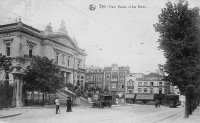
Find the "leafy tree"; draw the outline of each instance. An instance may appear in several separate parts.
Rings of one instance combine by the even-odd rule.
[[[6,71],[4,72],[8,73],[12,71],[12,61],[11,63],[12,59],[9,57],[4,56],[6,55],[1,55],[0,53],[0,71]]]
[[[34,56],[31,61],[31,65],[27,67],[26,71],[24,72],[26,73],[23,79],[25,80],[24,89],[24,91],[38,91],[43,93],[43,105],[44,103],[44,93],[53,93],[57,92],[58,89],[62,89],[63,88],[65,84],[64,82],[64,78],[60,73],[60,68],[55,64],[53,60],[50,60],[46,57]]]
[[[186,85],[194,84],[199,81],[197,77],[200,75],[200,22],[199,9],[197,8],[189,8],[188,6],[188,2],[182,1],[177,2],[179,3],[173,4],[170,2],[166,2],[166,8],[163,8],[161,14],[157,16],[159,20],[158,23],[154,24],[155,30],[160,33],[160,37],[158,40],[159,44],[159,48],[162,49],[167,60],[165,65],[159,67],[163,68],[168,75],[167,78],[169,81],[173,82],[173,84],[178,86],[182,93],[183,91],[184,93]]]
[[[9,82],[8,79],[9,79],[8,75],[12,70],[12,61],[11,63],[12,59],[9,57],[4,56],[6,55],[1,55],[0,53],[0,72],[1,72],[0,74],[4,74],[6,76],[2,78],[5,79],[4,83],[1,79],[0,82],[0,109],[4,103],[5,107],[9,107],[8,106],[9,101],[8,103],[9,98],[11,98],[12,96],[12,92],[11,91],[9,91],[13,89],[9,86]],[[4,70],[5,74],[3,72]]]

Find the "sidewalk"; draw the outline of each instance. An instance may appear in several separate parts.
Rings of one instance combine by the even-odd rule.
[[[55,105],[47,105],[43,106],[37,105],[34,105],[30,106],[25,106],[21,107],[9,108],[0,109],[0,119],[5,118],[16,116],[21,115],[25,108],[26,109],[40,109],[51,108],[55,108]]]
[[[31,110],[44,109],[55,109],[55,105],[47,105],[43,106],[37,105],[34,105],[30,106],[25,106],[21,107],[9,108],[0,109],[0,119],[11,117],[17,116],[22,114],[26,112],[27,110]],[[73,108],[77,108],[77,107],[81,108],[84,107],[88,107],[86,106],[73,106]],[[65,109],[67,107],[65,106],[61,106],[61,108]]]
[[[13,108],[9,108],[7,109],[1,109],[0,112],[0,119],[4,118],[11,117],[19,115],[21,115],[21,113],[20,109]]]
[[[185,115],[183,111],[178,117],[177,115],[177,118],[172,122],[177,123],[200,123],[200,106],[198,106],[197,109],[196,108],[192,114],[187,117],[189,118],[185,118],[184,115]]]

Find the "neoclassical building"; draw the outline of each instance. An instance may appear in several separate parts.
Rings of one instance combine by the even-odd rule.
[[[52,29],[51,24],[47,25],[47,26],[44,31],[39,30],[35,28],[25,24],[20,20],[18,22],[4,25],[0,25],[0,53],[9,57],[13,57],[13,65],[16,66],[16,65],[21,67],[21,71],[23,71],[27,65],[22,63],[18,62],[17,58],[22,57],[32,57],[33,55],[37,56],[38,55],[43,57],[44,56],[48,57],[50,59],[54,59],[56,63],[60,66],[61,70],[61,74],[65,77],[65,81],[75,85],[78,85],[83,86],[85,83],[85,60],[86,54],[83,49],[79,48],[75,39],[72,39],[67,33],[63,24],[60,25],[62,25],[59,30],[59,32],[53,32]],[[13,74],[9,74],[9,84],[12,85],[16,85],[14,92],[19,93],[21,93],[20,92],[22,88],[22,82],[18,81],[13,78]],[[19,98],[15,100],[20,100],[20,97],[16,97]],[[19,105],[21,104],[17,104],[15,105]]]

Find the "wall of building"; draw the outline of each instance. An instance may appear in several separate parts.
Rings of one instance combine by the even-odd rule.
[[[135,93],[135,88],[136,90],[135,86],[136,80],[136,76],[133,74],[129,74],[126,76],[125,89],[125,93]]]
[[[86,68],[86,75],[85,73],[86,79],[86,83],[85,81],[86,86],[91,87],[99,87],[103,90],[104,90],[103,85],[104,87],[104,73],[103,69],[99,68],[101,69],[98,69],[93,67],[89,67],[91,68]]]
[[[130,68],[127,66],[118,66],[117,64],[113,64],[113,65],[110,66],[112,67],[105,67],[104,70],[104,76],[105,84],[104,88],[108,88],[110,92],[120,94],[118,95],[122,95],[125,94],[126,88],[124,87],[127,85],[125,85],[127,73],[128,75],[130,72]]]
[[[161,94],[165,94],[165,81],[157,81],[153,80],[147,81],[139,81],[137,80],[135,84],[135,93],[148,93],[159,94],[159,89],[163,91],[160,91],[163,93]],[[153,83],[153,86],[150,84]],[[163,84],[160,84],[161,83]],[[146,90],[148,91],[145,91]]]

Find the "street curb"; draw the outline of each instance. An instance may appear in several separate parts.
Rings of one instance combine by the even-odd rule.
[[[184,112],[182,111],[184,110],[180,111],[174,114],[164,118],[154,122],[152,123],[157,123],[167,119],[172,117],[182,112]]]
[[[0,119],[11,117],[17,116],[22,114],[21,113],[17,113],[17,114],[8,115],[4,116],[0,116]]]

